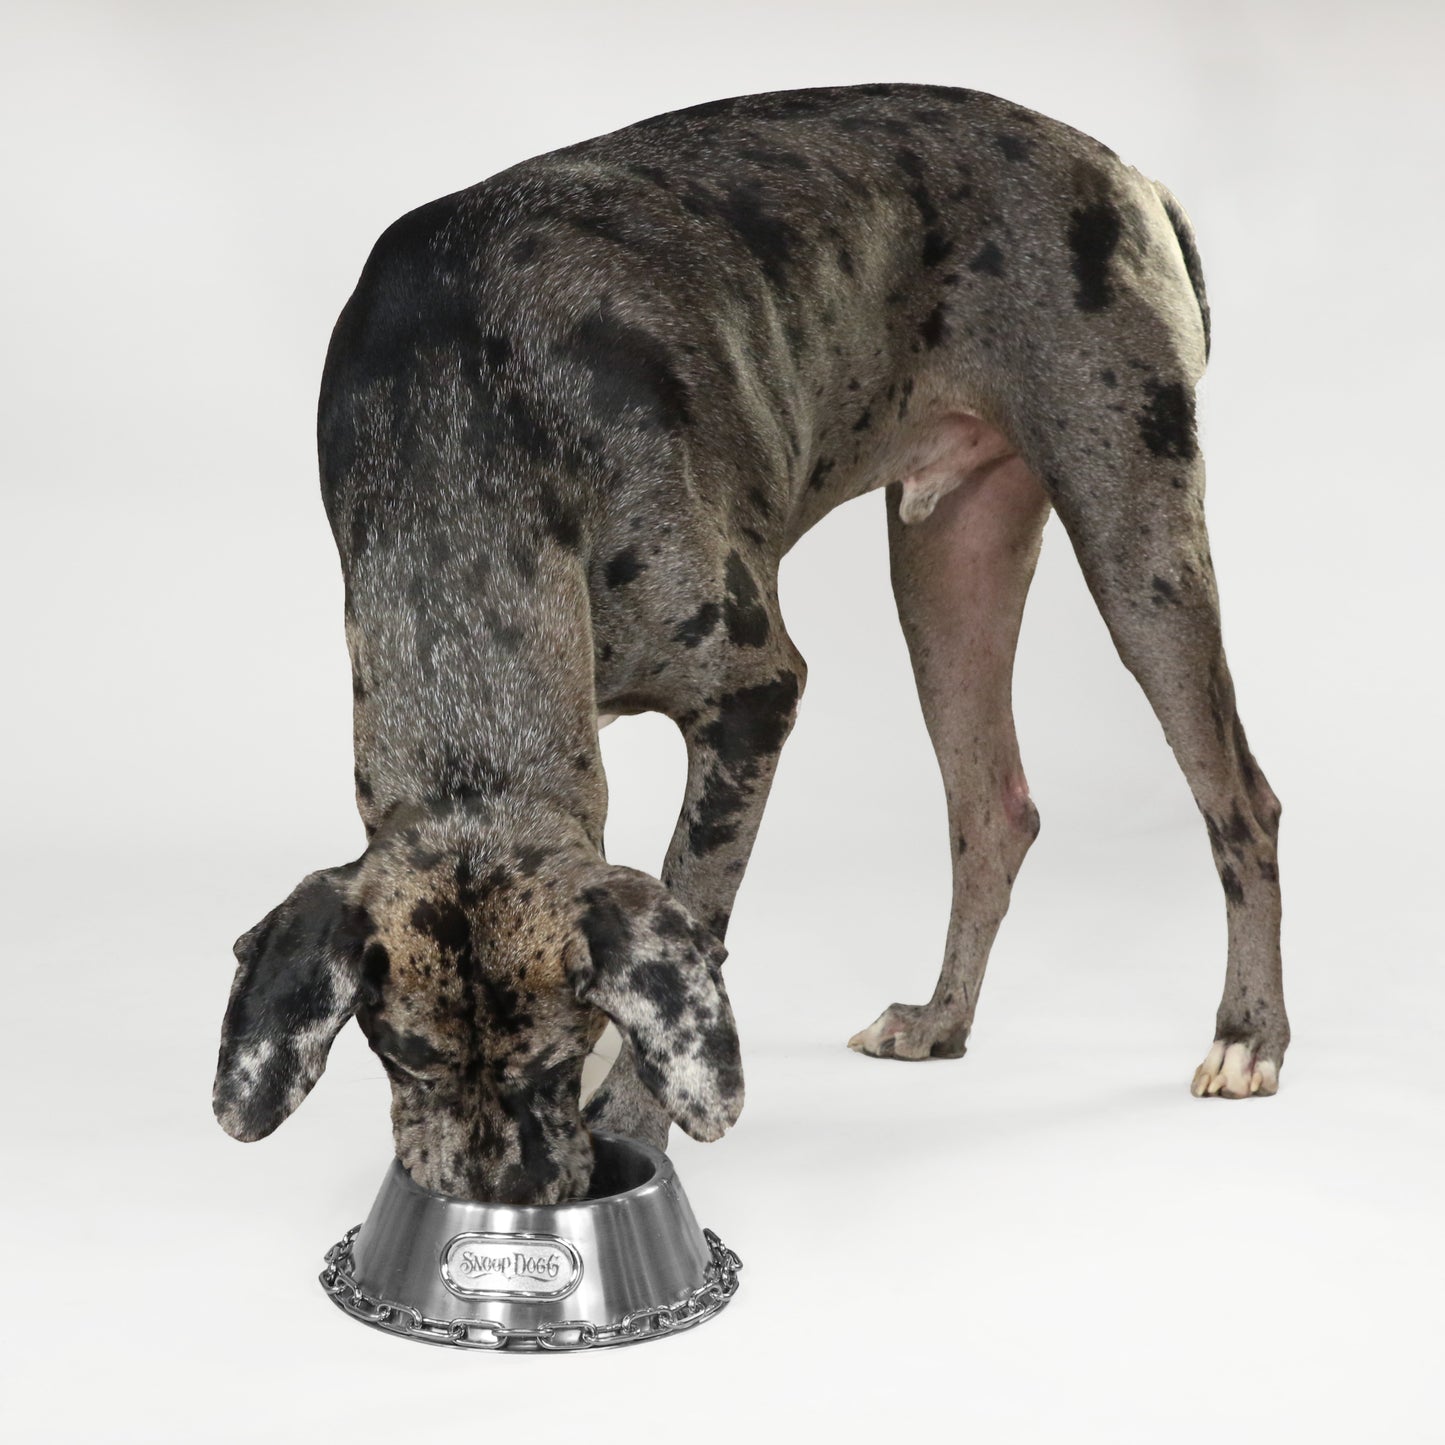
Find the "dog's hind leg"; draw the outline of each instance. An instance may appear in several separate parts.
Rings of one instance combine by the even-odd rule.
[[[1210,1052],[1193,1077],[1193,1093],[1234,1097],[1274,1093],[1289,1034],[1282,987],[1277,839],[1280,805],[1246,743],[1222,642],[1218,597],[1204,518],[1204,465],[1195,428],[1194,383],[1203,366],[1203,346],[1145,294],[1122,295],[1070,339],[1070,373],[1037,382],[1018,436],[1050,495],[1121,658],[1149,699],[1205,821],[1226,903],[1228,938],[1226,980]]]
[[[1023,775],[1012,717],[1011,688],[1015,646],[1049,504],[1040,485],[1017,456],[996,457],[986,476],[963,482],[921,520],[904,523],[909,501],[901,485],[888,488],[888,519],[893,587],[926,722],[944,780],[953,863],[953,898],[943,967],[931,1001],[924,1005],[892,1004],[873,1024],[850,1039],[850,1047],[873,1056],[906,1059],[962,1056],[992,943],[1008,906],[1012,884],[1040,825]]]

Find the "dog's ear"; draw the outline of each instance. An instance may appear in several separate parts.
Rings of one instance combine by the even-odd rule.
[[[370,928],[367,916],[353,901],[353,891],[360,863],[309,874],[293,893],[234,945],[238,963],[224,1020],[213,1098],[215,1116],[231,1136],[250,1142],[270,1134],[301,1102],[323,1072],[331,1044],[354,1009],[358,990],[360,954]]]
[[[719,970],[727,952],[717,939],[697,922],[658,880],[632,869],[609,867],[600,882],[583,890],[579,898],[581,931],[586,944],[569,955],[568,970],[578,998],[608,1014],[632,1046],[639,1078],[688,1134],[699,1140],[716,1140],[736,1121],[743,1104],[743,1082],[736,1026]]]

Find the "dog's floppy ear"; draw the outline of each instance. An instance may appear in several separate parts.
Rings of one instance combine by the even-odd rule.
[[[631,869],[616,867],[580,894],[580,926],[586,945],[569,956],[569,976],[579,998],[610,1016],[632,1047],[639,1078],[687,1133],[698,1140],[716,1140],[736,1121],[743,1104],[743,1081],[736,1028],[719,969],[727,953],[720,942],[694,919],[658,880]]]
[[[323,1072],[331,1043],[354,1010],[358,989],[360,953],[370,927],[365,913],[353,902],[352,893],[360,863],[309,874],[293,893],[234,945],[238,963],[224,1020],[213,1098],[215,1116],[230,1135],[247,1142],[270,1134],[301,1102]]]

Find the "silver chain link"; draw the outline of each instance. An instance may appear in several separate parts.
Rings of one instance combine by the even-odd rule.
[[[362,1226],[357,1225],[327,1251],[319,1282],[336,1304],[354,1317],[397,1334],[458,1347],[489,1350],[513,1348],[568,1351],[633,1341],[690,1328],[719,1311],[736,1294],[742,1261],[710,1229],[703,1232],[711,1254],[703,1282],[675,1302],[635,1308],[615,1322],[599,1323],[583,1320],[550,1322],[534,1327],[513,1327],[494,1320],[465,1317],[446,1319],[427,1316],[413,1306],[368,1295],[354,1279],[352,1246]]]

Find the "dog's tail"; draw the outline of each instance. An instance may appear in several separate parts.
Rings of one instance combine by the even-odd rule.
[[[1206,362],[1209,356],[1211,331],[1210,310],[1205,287],[1202,265],[1193,229],[1188,217],[1179,201],[1168,188],[1158,181],[1152,182],[1172,226],[1197,303],[1203,327]]]

